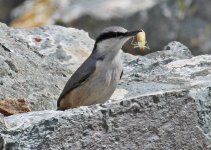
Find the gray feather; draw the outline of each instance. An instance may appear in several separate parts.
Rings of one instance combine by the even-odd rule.
[[[94,73],[96,66],[96,59],[93,58],[92,55],[91,56],[87,58],[87,59],[76,71],[71,77],[66,84],[61,94],[58,99],[57,103],[57,107],[59,107],[59,104],[62,98],[68,93],[72,90],[81,85],[90,75]]]

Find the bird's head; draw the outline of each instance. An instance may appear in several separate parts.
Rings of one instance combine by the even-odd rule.
[[[93,51],[94,52],[101,53],[99,54],[106,55],[108,53],[114,52],[115,53],[119,51],[127,40],[132,37],[136,35],[136,34],[141,31],[137,30],[139,31],[129,31],[122,27],[116,26],[111,26],[113,27],[108,27],[104,29],[96,39]]]

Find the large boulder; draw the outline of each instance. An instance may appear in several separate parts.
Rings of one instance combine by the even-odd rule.
[[[1,132],[1,147],[8,149],[21,149],[25,150],[29,149],[33,150],[38,149],[74,149],[72,150],[81,149],[157,149],[161,150],[176,149],[210,149],[211,140],[205,134],[209,135],[209,126],[203,127],[200,125],[205,123],[205,120],[199,120],[197,105],[198,99],[190,96],[190,91],[186,90],[179,90],[181,91],[167,92],[161,92],[157,94],[142,96],[122,101],[99,106],[82,107],[77,109],[68,110],[63,112],[50,110],[46,111],[34,112],[11,116],[3,119],[6,125]],[[207,92],[205,88],[201,92]],[[198,90],[198,95],[201,95]]]
[[[16,99],[20,99],[24,98],[29,101],[33,110],[56,109],[56,101],[64,85],[72,73],[82,62],[89,54],[94,41],[88,37],[88,34],[83,31],[71,28],[68,29],[63,27],[55,26],[49,26],[31,29],[14,29],[6,27],[4,24],[0,24],[0,73],[1,76],[0,81],[0,99],[5,99],[9,98]]]

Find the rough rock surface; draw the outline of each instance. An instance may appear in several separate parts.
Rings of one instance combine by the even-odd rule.
[[[104,104],[78,108],[62,112],[53,110],[37,111],[5,117],[0,116],[0,149],[21,149],[25,150],[32,149],[141,149],[211,149],[211,102],[211,55],[202,55],[194,57],[187,47],[178,42],[171,42],[162,51],[158,51],[144,56],[132,56],[128,54],[123,54],[124,66],[125,67],[123,78],[111,100]],[[77,30],[55,26],[50,26],[32,29],[11,29],[2,24],[0,26],[0,61],[1,69],[0,88],[1,98],[18,97],[29,99],[33,109],[34,110],[54,109],[57,98],[62,89],[64,84],[78,64],[71,64],[71,59],[76,57],[73,52],[76,46],[82,47],[87,54],[89,53],[88,49],[92,49],[93,42],[85,32]],[[61,48],[57,49],[58,44]]]
[[[1,67],[0,76],[0,99],[5,99],[9,98],[20,99],[24,98],[29,101],[33,110],[56,109],[56,101],[64,85],[72,73],[87,56],[93,45],[90,44],[93,42],[84,31],[77,30],[71,28],[67,29],[59,26],[51,26],[32,29],[14,29],[6,27],[4,24],[0,24],[0,69]]]
[[[201,87],[202,86],[211,86],[211,55],[202,55],[193,57],[189,49],[185,46],[178,42],[171,42],[165,47],[163,51],[159,51],[135,58],[125,63],[125,69],[122,81],[118,88],[123,88],[128,91],[126,97],[137,95],[142,95],[155,92],[181,89],[185,89],[197,86]]]
[[[42,27],[25,29],[10,29],[10,35],[16,39],[17,40],[25,42],[29,47],[35,49],[38,54],[42,56],[48,56],[52,58],[57,60],[62,64],[66,66],[73,71],[77,69],[79,66],[89,55],[90,54],[94,44],[94,40],[90,39],[90,38],[87,33],[82,30],[78,30],[74,28],[67,28],[69,29],[59,26],[46,26]]]
[[[189,91],[181,91],[169,92],[139,97],[118,102],[99,106],[83,107],[66,111],[65,112],[48,110],[49,111],[34,112],[11,116],[4,119],[6,125],[5,129],[1,132],[1,146],[7,149],[74,149],[156,149],[164,150],[173,149],[208,149],[211,143],[200,128],[199,123],[196,103],[197,99],[191,97]]]

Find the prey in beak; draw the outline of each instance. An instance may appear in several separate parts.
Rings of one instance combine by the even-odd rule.
[[[141,29],[142,30],[136,31],[127,32],[126,35],[131,36],[133,36],[133,38],[131,42],[131,45],[133,45],[135,49],[136,48],[140,48],[141,51],[144,51],[145,48],[149,49],[149,47],[146,40],[146,36],[145,32]],[[136,43],[134,40],[136,36]]]

